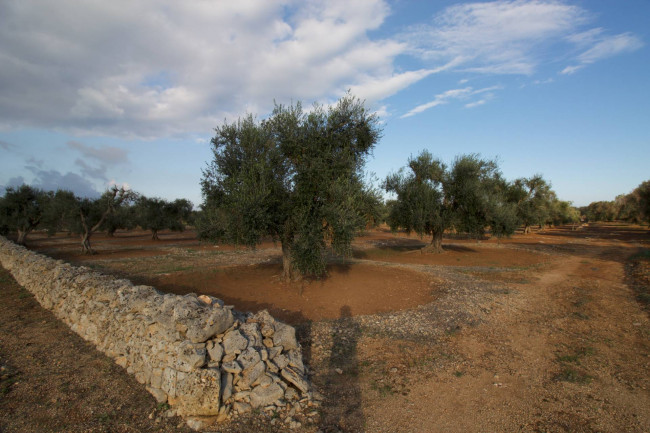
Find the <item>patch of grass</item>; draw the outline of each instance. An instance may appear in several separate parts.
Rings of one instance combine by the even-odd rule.
[[[554,380],[582,384],[587,384],[592,381],[593,377],[575,368],[573,365],[580,365],[582,359],[595,353],[595,349],[591,347],[581,347],[571,353],[557,356],[557,360],[562,366],[562,367],[559,373],[555,375]],[[574,364],[572,365],[566,365],[568,364]]]
[[[106,413],[102,413],[98,415],[97,416],[98,421],[102,424],[106,424],[110,422],[112,417],[112,414]]]
[[[579,365],[582,358],[595,354],[595,349],[591,347],[581,347],[574,352],[570,354],[558,356],[557,361],[561,363],[574,363]]]
[[[194,266],[186,266],[178,265],[176,266],[171,266],[156,270],[155,273],[162,274],[172,273],[177,272],[192,271],[194,268]]]
[[[562,369],[554,378],[558,381],[568,382],[580,384],[586,384],[590,383],[593,379],[593,377],[568,366],[564,366]]]
[[[164,412],[168,411],[171,407],[167,402],[163,402],[165,403],[158,403],[156,407],[156,410],[159,411]]]
[[[385,397],[393,395],[395,392],[390,384],[384,383],[377,381],[373,381],[370,388],[378,392],[381,397]]]
[[[459,378],[463,376],[464,374],[464,372],[460,371],[456,371],[455,370],[454,375]]]
[[[588,315],[581,312],[575,312],[571,314],[577,318],[583,320],[588,320],[590,317]]]

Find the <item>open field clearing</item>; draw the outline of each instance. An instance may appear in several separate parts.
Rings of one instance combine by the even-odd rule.
[[[304,425],[294,431],[351,432],[645,432],[650,431],[650,325],[647,309],[650,232],[642,227],[600,223],[575,231],[561,227],[497,242],[444,238],[444,254],[421,253],[422,240],[375,229],[354,241],[352,259],[331,258],[328,278],[290,283],[281,280],[281,247],[266,242],[254,251],[197,242],[192,232],[160,234],[161,241],[151,241],[149,233],[136,231],[93,237],[94,256],[80,254],[78,237],[31,235],[27,246],[48,255],[175,293],[211,294],[244,311],[267,309],[277,318],[296,325],[314,384],[326,397],[318,424]],[[0,432],[51,431],[84,432],[187,431],[178,418],[166,418],[154,399],[131,377],[66,328],[2,271],[0,282],[0,361],[3,367],[0,394]],[[261,421],[252,416],[218,431],[279,432],[287,429],[280,419]]]

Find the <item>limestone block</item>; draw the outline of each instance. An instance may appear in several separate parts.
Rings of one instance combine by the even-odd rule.
[[[184,372],[190,372],[205,365],[207,353],[204,343],[191,343],[187,341],[184,341],[176,347],[176,361],[173,366],[176,370]]]
[[[309,388],[308,382],[298,373],[290,367],[286,366],[281,372],[281,376],[286,380],[295,386],[303,393],[307,392]]]
[[[286,351],[298,348],[298,345],[295,334],[295,328],[288,325],[283,324],[277,321],[275,327],[275,332],[273,336],[273,341],[275,346],[282,346]]]
[[[284,397],[284,391],[278,384],[274,383],[266,387],[260,386],[255,387],[252,391],[250,395],[250,401],[253,408],[263,407],[276,402]]]
[[[230,354],[234,353],[238,351],[243,351],[248,344],[248,340],[243,336],[239,330],[231,330],[224,335],[222,344],[224,349],[225,354]]]
[[[261,356],[259,352],[253,347],[249,347],[240,354],[237,358],[237,360],[244,370],[246,370],[256,364],[261,360]]]
[[[264,362],[258,361],[256,364],[250,367],[243,371],[240,381],[238,382],[238,386],[242,389],[246,389],[250,388],[253,383],[264,374],[266,369]]]
[[[230,398],[232,394],[233,380],[233,375],[229,373],[223,373],[221,377],[221,401],[222,403],[226,401]]]
[[[220,362],[224,354],[224,350],[223,346],[219,343],[213,340],[209,340],[206,345],[207,350],[211,360],[216,362]]]

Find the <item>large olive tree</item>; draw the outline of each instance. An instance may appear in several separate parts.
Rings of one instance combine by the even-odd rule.
[[[282,244],[284,277],[290,279],[297,274],[319,276],[325,274],[328,245],[335,253],[347,255],[351,252],[351,242],[356,232],[364,227],[368,189],[364,187],[362,170],[368,155],[381,136],[376,116],[366,110],[362,101],[348,94],[330,107],[315,105],[306,113],[299,103],[290,106],[276,105],[269,119],[258,121],[250,115],[218,127],[212,142],[213,158],[203,173],[202,186],[204,201],[197,227],[202,238],[225,241],[254,247],[266,236]]]

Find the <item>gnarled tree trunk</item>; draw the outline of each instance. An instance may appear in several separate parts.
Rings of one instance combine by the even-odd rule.
[[[91,234],[90,232],[86,232],[82,234],[81,239],[82,252],[85,254],[92,255],[90,254],[95,254],[95,252],[91,247],[90,240]]]
[[[151,229],[152,235],[152,240],[159,240],[158,234],[158,230],[156,229]]]
[[[431,243],[422,249],[424,251],[422,252],[441,253],[444,251],[442,247],[442,243],[443,231],[434,231],[433,234]]]

